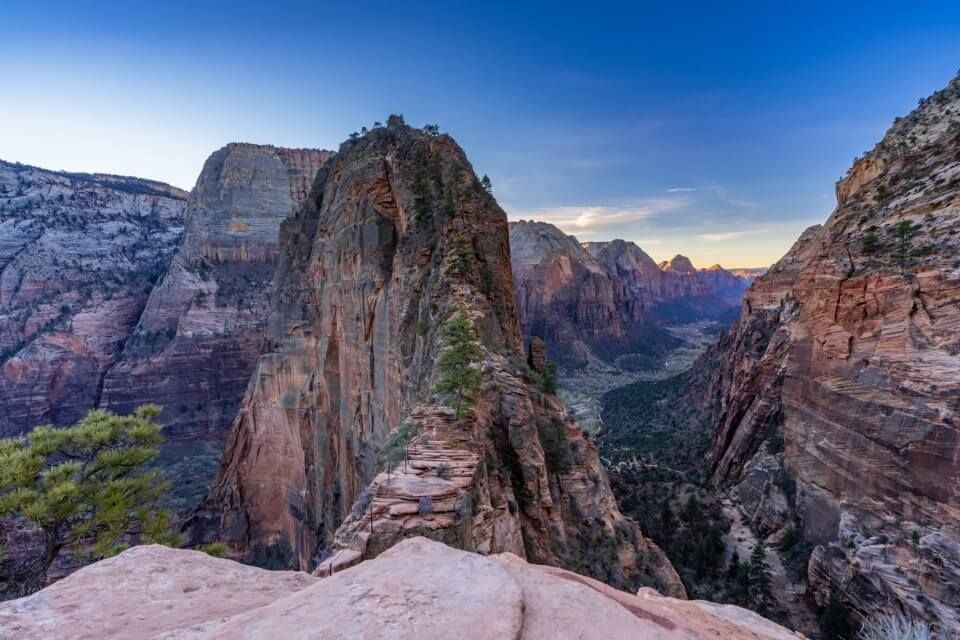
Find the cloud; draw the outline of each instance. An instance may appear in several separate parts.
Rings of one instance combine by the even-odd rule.
[[[671,193],[691,192],[695,192],[700,189],[693,187],[676,187],[674,188],[670,188],[666,189],[666,192]]]
[[[553,208],[528,209],[523,211],[514,210],[509,217],[514,220],[529,219],[551,223],[566,233],[588,235],[611,228],[619,228],[650,219],[656,215],[683,207],[687,204],[685,200],[678,198],[664,198],[645,201],[632,206],[565,206]]]
[[[757,229],[753,230],[749,230],[728,232],[701,234],[697,236],[700,239],[710,242],[721,242],[731,240],[745,236],[766,233],[767,229]]]

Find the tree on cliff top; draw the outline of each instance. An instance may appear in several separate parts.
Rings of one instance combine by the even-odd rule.
[[[450,398],[458,420],[463,419],[476,402],[482,379],[480,367],[483,355],[476,328],[463,307],[459,307],[453,315],[446,321],[441,330],[441,337],[443,342],[442,351],[438,361],[440,380],[436,383],[435,391]]]
[[[125,548],[124,536],[138,531],[147,541],[176,545],[178,536],[167,531],[171,512],[154,508],[168,488],[159,471],[146,469],[146,464],[158,454],[162,426],[155,421],[161,409],[154,405],[143,405],[131,416],[118,416],[102,410],[92,410],[75,426],[59,429],[49,425],[38,427],[25,437],[0,440],[0,517],[21,517],[42,532],[42,547],[36,555],[23,562],[8,558],[0,567],[0,579],[7,584],[7,595],[20,596],[29,594],[43,586],[47,570],[64,547],[92,544],[96,556],[103,557],[116,554]]]

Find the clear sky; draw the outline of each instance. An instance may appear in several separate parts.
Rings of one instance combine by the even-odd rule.
[[[583,3],[460,3],[234,1],[74,2],[14,1],[0,3],[0,158],[55,169],[99,171],[155,178],[189,189],[209,153],[232,140],[333,149],[352,131],[399,111],[410,124],[436,123],[462,143],[478,172],[490,175],[497,198],[512,217],[552,220],[582,240],[633,239],[658,260],[682,251],[699,265],[762,266],[780,257],[804,227],[824,220],[834,206],[833,186],[858,154],[874,145],[892,121],[949,80],[960,66],[960,2],[935,2]]]

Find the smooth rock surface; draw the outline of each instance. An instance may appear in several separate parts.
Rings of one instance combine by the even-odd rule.
[[[527,563],[513,554],[483,556],[457,550],[424,538],[410,538],[373,559],[322,580],[301,573],[265,571],[193,552],[153,546],[136,548],[90,566],[32,596],[0,605],[0,638],[56,638],[64,640],[237,640],[392,639],[456,638],[460,640],[546,640],[570,638],[580,640],[698,640],[717,639],[786,640],[801,637],[744,609],[666,598],[646,589],[636,596],[566,570]]]

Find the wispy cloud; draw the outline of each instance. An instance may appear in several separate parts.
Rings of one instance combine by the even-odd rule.
[[[729,232],[699,234],[697,238],[710,242],[721,242],[736,239],[745,236],[766,233],[767,229],[755,229],[753,230],[748,230]]]
[[[671,188],[666,189],[666,193],[676,193],[691,192],[695,192],[699,190],[699,188],[693,187],[677,187]]]
[[[570,234],[588,235],[610,228],[622,228],[629,225],[647,220],[660,214],[681,208],[688,203],[682,198],[663,198],[650,200],[631,206],[567,206],[552,208],[513,210],[510,215],[511,220],[530,219],[551,223]]]

